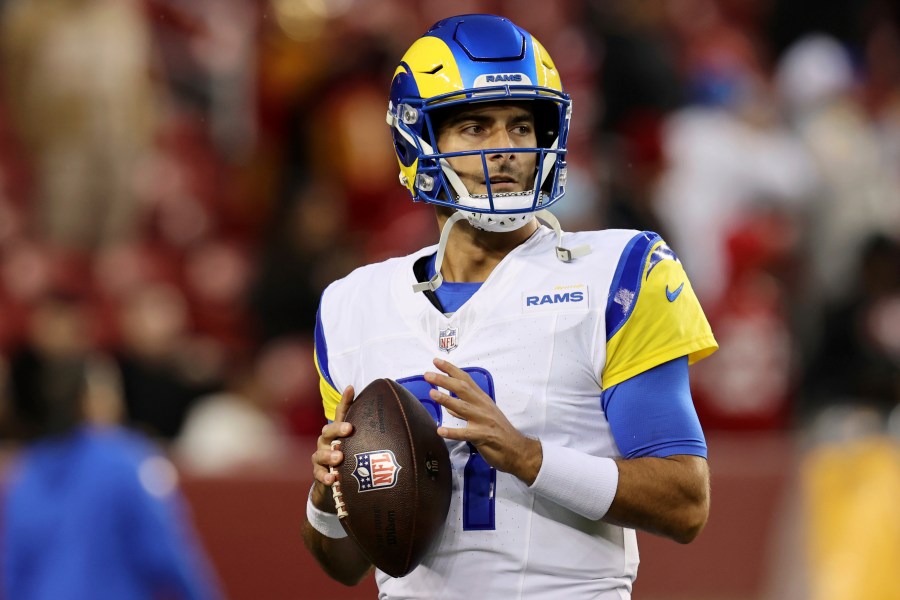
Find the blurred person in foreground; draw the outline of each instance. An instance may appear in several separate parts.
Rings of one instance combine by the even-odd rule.
[[[34,170],[36,189],[31,213],[36,234],[44,241],[69,250],[88,252],[130,239],[137,231],[142,211],[135,181],[137,172],[151,154],[154,135],[160,119],[163,94],[152,72],[154,52],[150,28],[139,0],[9,0],[0,4],[0,77],[4,82],[3,99],[8,103],[15,132],[20,136]]]
[[[140,600],[147,599],[210,600],[222,597],[189,524],[174,468],[142,436],[114,425],[95,425],[97,404],[90,399],[95,369],[85,354],[46,355],[29,349],[15,352],[10,360],[7,396],[14,431],[25,441],[11,471],[3,508],[3,540],[2,595],[15,600],[56,600],[64,598],[90,598],[94,600]]]
[[[409,256],[363,267],[326,288],[321,301],[314,340],[327,423],[312,457],[314,478],[304,528],[304,541],[328,574],[344,584],[355,584],[372,571],[372,565],[340,526],[331,493],[336,478],[328,469],[350,459],[330,445],[353,432],[343,419],[357,389],[382,376],[398,380],[429,407],[449,448],[455,487],[446,526],[420,565],[401,579],[375,571],[380,598],[629,599],[639,563],[635,528],[689,543],[706,524],[710,503],[706,442],[691,400],[688,365],[712,353],[718,346],[678,258],[657,233],[628,230],[564,233],[548,208],[563,196],[566,179],[566,144],[572,107],[551,57],[535,38],[503,17],[469,14],[440,21],[410,47],[393,76],[388,115],[403,181],[415,200],[434,204],[441,232],[440,241]]]

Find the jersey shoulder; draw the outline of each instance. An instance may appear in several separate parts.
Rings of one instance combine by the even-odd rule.
[[[680,356],[688,356],[691,363],[710,355],[717,347],[713,334],[683,266],[677,255],[659,235],[653,232],[636,232],[623,248],[609,289],[606,311],[607,360],[603,375],[604,388],[614,385],[632,376]]]
[[[436,246],[431,246],[409,255],[361,266],[346,276],[331,283],[323,292],[316,318],[314,337],[314,362],[320,378],[320,388],[327,418],[332,419],[340,397],[340,385],[333,376],[331,357],[354,349],[360,342],[364,331],[370,331],[373,324],[384,324],[396,318],[391,311],[397,311],[392,302],[392,290],[399,280],[405,281],[413,278],[412,271],[415,261],[436,251]]]
[[[544,227],[539,240],[525,251],[518,255],[517,259],[529,263],[528,269],[534,274],[543,273],[547,281],[576,281],[591,288],[592,297],[604,297],[620,257],[632,239],[641,232],[635,230],[617,229],[564,232],[560,241],[550,228]],[[558,251],[564,249],[575,251],[587,248],[588,252],[568,262],[561,260],[558,256]]]
[[[616,262],[629,241],[642,232],[626,229],[614,229],[565,232],[560,243],[554,233],[548,228],[544,227],[544,232],[539,244],[534,245],[528,252],[523,254],[523,259],[544,261],[557,266],[561,263],[556,255],[554,249],[558,244],[571,250],[580,246],[586,246],[590,249],[589,253],[565,264],[577,267],[594,268],[600,263]]]
[[[347,304],[363,303],[373,298],[380,298],[379,294],[385,293],[389,289],[395,275],[399,269],[412,268],[413,263],[419,258],[435,252],[437,246],[430,246],[409,255],[401,257],[390,258],[380,262],[372,263],[358,267],[345,276],[334,281],[325,288],[321,298],[320,309],[329,309],[336,304],[345,309]]]

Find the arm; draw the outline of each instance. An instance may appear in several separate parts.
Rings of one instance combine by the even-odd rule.
[[[692,541],[706,524],[709,508],[709,477],[705,457],[679,454],[612,459],[592,456],[574,449],[547,445],[538,440],[527,437],[513,427],[487,395],[482,392],[466,373],[446,361],[436,360],[435,365],[446,374],[426,373],[426,380],[456,394],[456,398],[434,390],[431,397],[468,423],[465,429],[438,428],[439,434],[449,439],[465,440],[473,443],[488,463],[499,470],[513,474],[539,493],[588,518],[605,520],[618,525],[641,529],[685,543]],[[670,448],[682,449],[686,446],[670,444]],[[611,422],[614,431],[618,427]]]
[[[307,518],[303,525],[302,533],[304,544],[327,574],[344,585],[357,585],[372,569],[372,565],[352,539],[346,536],[340,538],[327,536],[315,528]],[[335,420],[323,427],[322,434],[318,439],[316,451],[312,454],[313,472],[315,481],[310,496],[310,501],[316,509],[333,515],[337,519],[335,506],[330,487],[337,481],[337,475],[330,472],[330,467],[339,465],[343,460],[343,453],[338,449],[331,449],[332,441],[348,435],[352,432],[352,426],[342,421],[354,397],[354,389],[349,385],[344,391],[336,411]]]
[[[619,483],[614,501],[606,517],[608,521],[641,529],[668,537],[682,543],[690,542],[699,534],[707,520],[710,502],[709,471],[706,459],[707,449],[704,435],[695,411],[690,391],[688,360],[682,357],[654,367],[604,391],[601,400],[614,437],[624,458],[617,460]]]
[[[687,455],[676,455],[664,458],[648,457],[618,460],[619,479],[615,498],[604,518],[605,521],[626,527],[636,528],[673,539],[680,543],[688,543],[694,540],[706,524],[710,506],[709,470],[706,460],[702,457]]]

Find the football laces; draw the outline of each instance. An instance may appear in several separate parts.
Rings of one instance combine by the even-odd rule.
[[[329,469],[330,473],[335,475],[337,477],[332,485],[332,494],[337,512],[337,516],[341,519],[345,518],[349,514],[345,507],[345,504],[342,498],[343,495],[340,488],[340,482],[338,478],[338,472],[333,465]],[[331,443],[332,450],[337,449],[341,442],[340,440],[333,440]]]

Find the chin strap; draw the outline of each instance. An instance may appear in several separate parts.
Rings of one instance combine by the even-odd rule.
[[[545,209],[535,213],[535,217],[544,222],[552,228],[557,236],[556,256],[560,260],[567,263],[573,260],[587,255],[591,253],[591,249],[589,245],[581,245],[574,248],[566,248],[562,246],[562,230],[558,220],[552,213]]]
[[[441,270],[443,259],[445,254],[447,241],[451,230],[454,224],[459,221],[467,217],[462,213],[457,211],[447,220],[442,229],[434,266],[435,274],[429,281],[417,283],[413,285],[413,292],[423,292],[427,290],[434,291],[443,283],[443,278],[441,274]]]
[[[462,212],[457,211],[447,220],[442,229],[434,266],[435,274],[429,281],[416,283],[412,286],[414,292],[434,291],[443,284],[441,269],[450,232],[455,223],[467,218]],[[535,213],[535,217],[549,225],[557,235],[556,257],[563,262],[570,262],[575,259],[585,256],[591,252],[590,245],[581,245],[570,249],[562,246],[562,230],[557,218],[547,210],[542,210]]]

